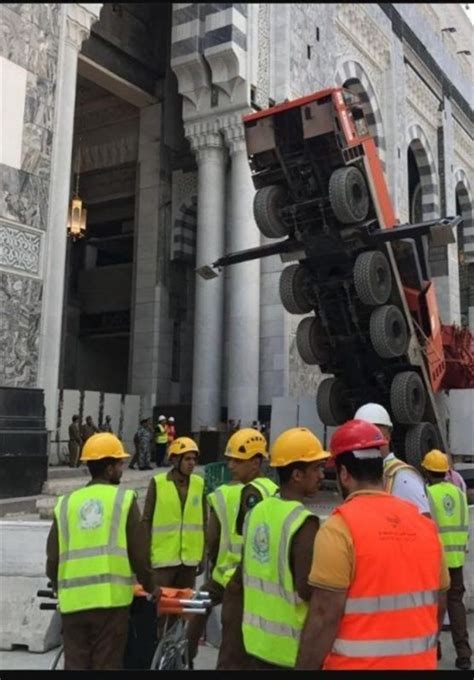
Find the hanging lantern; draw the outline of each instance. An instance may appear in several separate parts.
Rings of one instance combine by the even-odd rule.
[[[79,141],[78,154],[76,166],[76,182],[75,191],[70,204],[67,228],[68,234],[74,242],[75,241],[85,236],[87,221],[87,211],[83,204],[83,202],[79,195],[79,184],[80,162],[80,139]]]
[[[73,241],[77,240],[85,236],[86,228],[87,211],[84,207],[81,198],[76,194],[72,199],[69,211],[68,226],[68,233]]]

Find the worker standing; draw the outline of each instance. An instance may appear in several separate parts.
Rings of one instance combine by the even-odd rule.
[[[87,463],[92,479],[85,487],[59,498],[54,511],[54,519],[47,541],[47,558],[46,573],[57,593],[62,620],[62,630],[65,658],[65,670],[121,670],[127,638],[129,609],[133,599],[133,573],[148,592],[157,594],[154,574],[151,568],[145,530],[141,524],[135,491],[119,488],[124,459],[128,457],[119,439],[110,433],[100,433],[91,436],[84,445],[81,459]]]
[[[271,466],[276,468],[280,483],[280,493],[269,497],[257,504],[245,518],[242,560],[225,590],[222,616],[223,642],[228,639],[225,655],[220,651],[217,670],[265,670],[294,668],[296,662],[299,636],[305,620],[311,591],[307,579],[312,559],[312,547],[320,521],[303,506],[304,497],[314,495],[324,477],[324,467],[329,456],[323,449],[317,437],[307,428],[293,428],[279,435],[270,451]]]
[[[158,585],[165,587],[190,588],[194,587],[196,575],[202,572],[202,564],[204,552],[204,533],[205,511],[204,481],[201,476],[193,473],[199,453],[198,445],[189,437],[179,437],[171,444],[169,452],[172,469],[168,472],[159,473],[150,480],[145,502],[142,520],[147,527],[150,540],[151,562],[156,574]]]
[[[164,415],[160,415],[158,419],[158,423],[155,427],[155,462],[157,467],[162,467],[167,453],[168,441],[168,436],[166,428],[166,418]]]
[[[69,452],[69,466],[74,468],[80,466],[80,454],[83,441],[81,436],[80,423],[80,419],[79,415],[73,415],[71,423],[68,430],[69,438],[68,446]]]
[[[225,451],[233,481],[219,486],[214,492],[208,495],[209,517],[207,528],[207,551],[213,568],[211,576],[200,590],[210,593],[213,608],[222,602],[224,591],[240,560],[243,542],[242,529],[245,513],[263,499],[275,493],[278,489],[277,485],[270,479],[263,476],[262,465],[268,456],[266,440],[257,429],[245,428],[234,433],[228,440]],[[203,634],[211,609],[206,616],[193,616],[188,625],[188,633],[189,657],[192,663],[197,653],[199,640]],[[219,648],[224,655],[226,644],[224,640]]]
[[[445,476],[449,469],[449,462],[447,456],[439,450],[432,450],[424,457],[422,464],[428,483],[428,491],[433,518],[437,525],[441,540],[443,544],[450,576],[450,587],[447,593],[447,608],[449,616],[452,638],[457,657],[455,663],[456,667],[461,670],[470,670],[472,652],[469,642],[465,607],[463,601],[463,595],[465,591],[463,570],[469,537],[469,509],[465,493],[451,482],[445,481]]]
[[[380,449],[383,457],[384,479],[384,487],[385,491],[415,504],[421,513],[430,518],[430,510],[428,498],[422,476],[414,467],[396,457],[394,453],[390,451],[390,441],[393,424],[387,411],[383,406],[373,403],[368,403],[358,409],[353,419],[359,419],[376,425],[384,436],[388,443]]]
[[[435,524],[421,514],[413,504],[383,491],[383,460],[381,449],[387,442],[380,430],[373,424],[360,420],[352,420],[337,429],[332,437],[330,447],[344,503],[335,509],[316,535],[313,562],[309,577],[313,589],[309,611],[301,639],[297,668],[309,670],[397,670],[436,670],[436,648],[446,606],[446,591],[449,586],[449,575]]]
[[[170,416],[167,421],[166,426],[167,435],[168,439],[168,445],[170,445],[176,438],[176,432],[175,421],[174,417]]]

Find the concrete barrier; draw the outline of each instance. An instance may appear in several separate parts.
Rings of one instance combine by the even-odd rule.
[[[0,640],[0,649],[9,650],[16,646],[25,646],[32,652],[44,652],[60,644],[60,633],[61,629],[60,616],[57,612],[40,610],[39,605],[42,600],[36,596],[37,590],[46,588],[47,579],[45,575],[46,549],[46,542],[51,523],[38,521],[11,521],[5,520],[0,522]]]

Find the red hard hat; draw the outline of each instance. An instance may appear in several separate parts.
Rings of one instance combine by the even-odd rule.
[[[360,420],[350,420],[336,430],[331,439],[329,450],[334,458],[345,452],[355,451],[367,449],[379,449],[388,443],[379,428],[375,425],[366,421]]]

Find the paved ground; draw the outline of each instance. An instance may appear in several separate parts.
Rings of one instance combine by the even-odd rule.
[[[42,654],[36,654],[23,650],[14,650],[12,651],[0,651],[0,670],[47,670],[56,653],[55,649]],[[195,670],[211,670],[215,669],[218,650],[214,647],[206,645],[201,645],[199,651],[195,665]],[[438,670],[456,670],[454,665],[455,655],[450,634],[449,632],[442,632],[441,637],[443,656],[438,666]],[[474,643],[474,612],[468,615],[468,622],[471,645]]]

